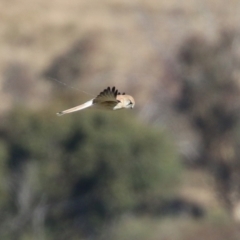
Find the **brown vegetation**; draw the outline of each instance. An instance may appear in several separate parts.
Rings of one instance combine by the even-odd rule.
[[[87,236],[96,239],[197,239],[239,239],[238,230],[240,193],[239,176],[239,107],[240,54],[239,27],[240,17],[238,1],[221,2],[213,0],[207,1],[139,1],[106,0],[102,1],[56,0],[52,1],[32,0],[8,1],[0,1],[0,41],[1,45],[0,64],[1,117],[0,130],[0,171],[1,175],[0,196],[0,228],[3,239],[56,239],[83,239]],[[76,105],[90,97],[85,92],[96,94],[108,85],[115,85],[122,91],[128,92],[135,97],[137,103],[134,113],[137,117],[133,122],[127,120],[131,115],[127,112],[120,129],[116,125],[120,117],[109,114],[107,119],[100,114],[74,115],[59,120],[53,114],[66,106]],[[135,129],[134,135],[129,135],[131,127]],[[100,132],[104,137],[102,142],[99,136]],[[129,160],[125,163],[122,156]],[[152,124],[159,129],[152,129]],[[157,132],[163,128],[165,132]],[[179,154],[175,154],[176,146]],[[118,161],[112,161],[117,156]]]

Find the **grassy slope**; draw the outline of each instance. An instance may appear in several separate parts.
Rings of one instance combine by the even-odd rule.
[[[11,64],[16,62],[24,65],[33,76],[37,76],[49,66],[53,59],[67,51],[74,42],[90,34],[94,34],[97,47],[93,54],[88,58],[88,65],[91,71],[75,86],[91,92],[95,92],[109,84],[116,84],[120,87],[130,89],[138,99],[138,106],[143,106],[145,101],[151,97],[151,91],[157,84],[161,84],[165,59],[173,57],[180,43],[188,36],[195,33],[206,36],[213,40],[217,37],[219,30],[223,27],[231,28],[238,27],[240,22],[239,1],[233,0],[227,2],[214,0],[204,1],[198,0],[192,1],[188,0],[184,1],[171,0],[167,1],[137,1],[107,0],[103,1],[77,0],[54,0],[50,1],[44,0],[5,0],[0,2],[0,42],[1,46],[0,63],[0,85],[4,86],[5,76],[5,69]],[[180,193],[185,197],[190,198],[194,196],[199,202],[202,195],[202,204],[209,204],[209,196],[195,191],[196,186],[186,184]],[[47,88],[33,77],[31,88],[39,92],[39,100],[45,93]],[[6,103],[9,108],[13,102],[11,94],[3,87],[1,94],[1,101]],[[208,192],[208,188],[202,187],[200,180],[196,185],[201,189]],[[210,198],[210,207],[214,200]],[[29,96],[35,98],[35,94]]]

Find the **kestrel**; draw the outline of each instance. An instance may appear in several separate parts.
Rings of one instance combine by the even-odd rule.
[[[135,106],[135,102],[133,97],[124,93],[120,93],[115,87],[111,87],[113,88],[108,87],[100,93],[97,97],[77,106],[57,113],[58,116],[61,116],[65,114],[74,112],[88,108],[106,109],[110,110],[131,109]]]

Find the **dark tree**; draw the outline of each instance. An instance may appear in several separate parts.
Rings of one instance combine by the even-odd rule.
[[[178,58],[180,71],[181,91],[180,97],[177,102],[177,109],[188,116],[191,122],[200,135],[202,140],[202,150],[197,163],[207,168],[215,179],[216,186],[216,190],[225,206],[231,214],[235,214],[235,208],[240,196],[240,182],[239,137],[239,117],[240,103],[239,74],[240,60],[238,52],[238,42],[239,37],[236,33],[223,32],[216,43],[210,43],[200,38],[194,37],[189,39],[182,47],[179,52]]]

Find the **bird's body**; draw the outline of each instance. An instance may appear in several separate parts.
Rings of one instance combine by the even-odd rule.
[[[88,108],[93,108],[104,109],[113,110],[126,109],[133,108],[135,104],[133,97],[124,93],[121,94],[114,86],[112,89],[109,87],[103,91],[95,98],[88,101],[87,102],[73,108],[68,109],[57,113],[58,117],[65,114],[74,112],[82,110]]]

